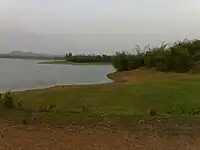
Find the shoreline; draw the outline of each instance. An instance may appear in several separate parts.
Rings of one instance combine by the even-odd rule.
[[[27,88],[23,89],[13,90],[0,91],[0,93],[4,93],[8,91],[11,91],[16,93],[17,92],[27,92],[41,90],[55,89],[59,88],[74,87],[90,86],[99,85],[103,85],[116,83],[116,81],[108,76],[111,74],[112,74],[112,72],[107,74],[106,75],[106,76],[110,81],[105,82],[101,83],[85,83],[69,84],[58,84],[46,86],[33,88]]]
[[[156,71],[152,69],[140,68],[141,69],[127,71],[123,71],[121,72],[117,71],[113,71],[109,73],[105,74],[106,78],[110,80],[110,81],[103,82],[97,83],[86,83],[68,84],[57,84],[46,86],[42,86],[34,88],[27,88],[16,90],[11,90],[9,91],[15,92],[24,92],[41,90],[58,89],[62,88],[75,87],[83,87],[99,85],[104,85],[118,83],[129,83],[136,84],[141,82],[148,81],[149,79],[153,80],[157,80],[159,79],[165,81],[165,80],[167,81],[168,80],[168,76],[170,76],[174,78],[180,78],[185,76],[185,74],[173,73],[164,73]],[[5,91],[1,91],[0,93],[2,93],[7,92]],[[10,90],[6,90],[8,91]]]
[[[104,85],[118,83],[136,83],[141,81],[140,76],[139,78],[138,77],[137,70],[133,71],[125,71],[121,72],[115,71],[108,73],[105,75],[107,79],[111,80],[106,82],[100,83],[86,83],[68,84],[58,84],[46,86],[41,87],[31,88],[15,90],[11,90],[9,91],[16,92],[26,92],[42,90],[57,89],[61,88],[74,87],[83,87],[99,85]],[[142,68],[143,69],[139,69],[139,72],[142,71],[146,74],[146,70],[149,74],[149,71],[152,72],[151,70],[147,70]],[[133,80],[132,78],[130,81],[130,77],[135,79]],[[6,92],[5,90],[4,92],[0,92],[2,93]],[[140,75],[139,73],[139,77]]]
[[[120,72],[116,71],[112,72],[111,72],[106,75],[107,77],[108,78],[114,82],[117,83],[122,83],[126,81],[123,79],[125,77],[120,76]]]
[[[44,87],[39,88],[35,88],[20,90],[14,90],[11,92],[31,92],[40,90],[44,90],[57,89],[63,88],[76,87],[84,87],[89,86],[102,85],[111,84],[114,82],[109,82],[111,83],[90,83],[92,84],[87,83],[83,84],[85,83],[81,84],[63,84],[63,85],[61,84],[55,85]]]

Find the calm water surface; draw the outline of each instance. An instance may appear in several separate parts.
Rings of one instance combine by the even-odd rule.
[[[107,78],[106,74],[112,71],[114,71],[113,70],[112,66],[108,66],[76,65],[54,65],[38,64],[39,60],[32,60],[12,59],[0,59],[0,90],[1,92],[11,90],[21,90],[39,88],[43,88],[56,85],[75,84],[91,84],[102,83],[113,82]]]

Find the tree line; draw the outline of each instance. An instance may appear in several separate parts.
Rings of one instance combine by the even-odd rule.
[[[190,40],[184,39],[186,40],[174,42],[172,45],[163,43],[162,42],[161,46],[150,48],[150,46],[146,46],[143,50],[138,47],[135,48],[132,53],[123,51],[121,52],[117,52],[115,56],[113,56],[112,61],[113,67],[119,71],[120,71],[136,69],[141,67],[154,68],[157,70],[165,72],[187,72],[194,66],[200,62],[200,40],[194,39],[196,40]]]
[[[110,56],[105,54],[101,55],[74,55],[71,53],[67,53],[65,57],[66,61],[68,61],[80,63],[93,62],[107,62],[105,63],[109,62],[112,62],[112,56]]]

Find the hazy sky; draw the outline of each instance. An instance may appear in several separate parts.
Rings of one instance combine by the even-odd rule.
[[[16,50],[58,54],[67,52],[82,53],[111,53],[120,50],[132,50],[136,44],[143,46],[149,44],[154,45],[159,44],[163,41],[170,42],[187,38],[191,39],[200,38],[200,0],[0,0],[0,53]]]

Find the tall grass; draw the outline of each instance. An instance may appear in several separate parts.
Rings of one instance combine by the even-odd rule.
[[[185,72],[189,71],[196,62],[200,61],[200,40],[182,40],[184,41],[179,41],[172,44],[171,45],[162,43],[161,46],[152,48],[146,47],[142,50],[137,47],[136,52],[135,51],[131,53],[125,52],[117,52],[115,56],[113,57],[112,62],[113,66],[119,71],[135,69],[142,67],[155,68],[160,71],[169,72],[169,71],[178,72]]]

